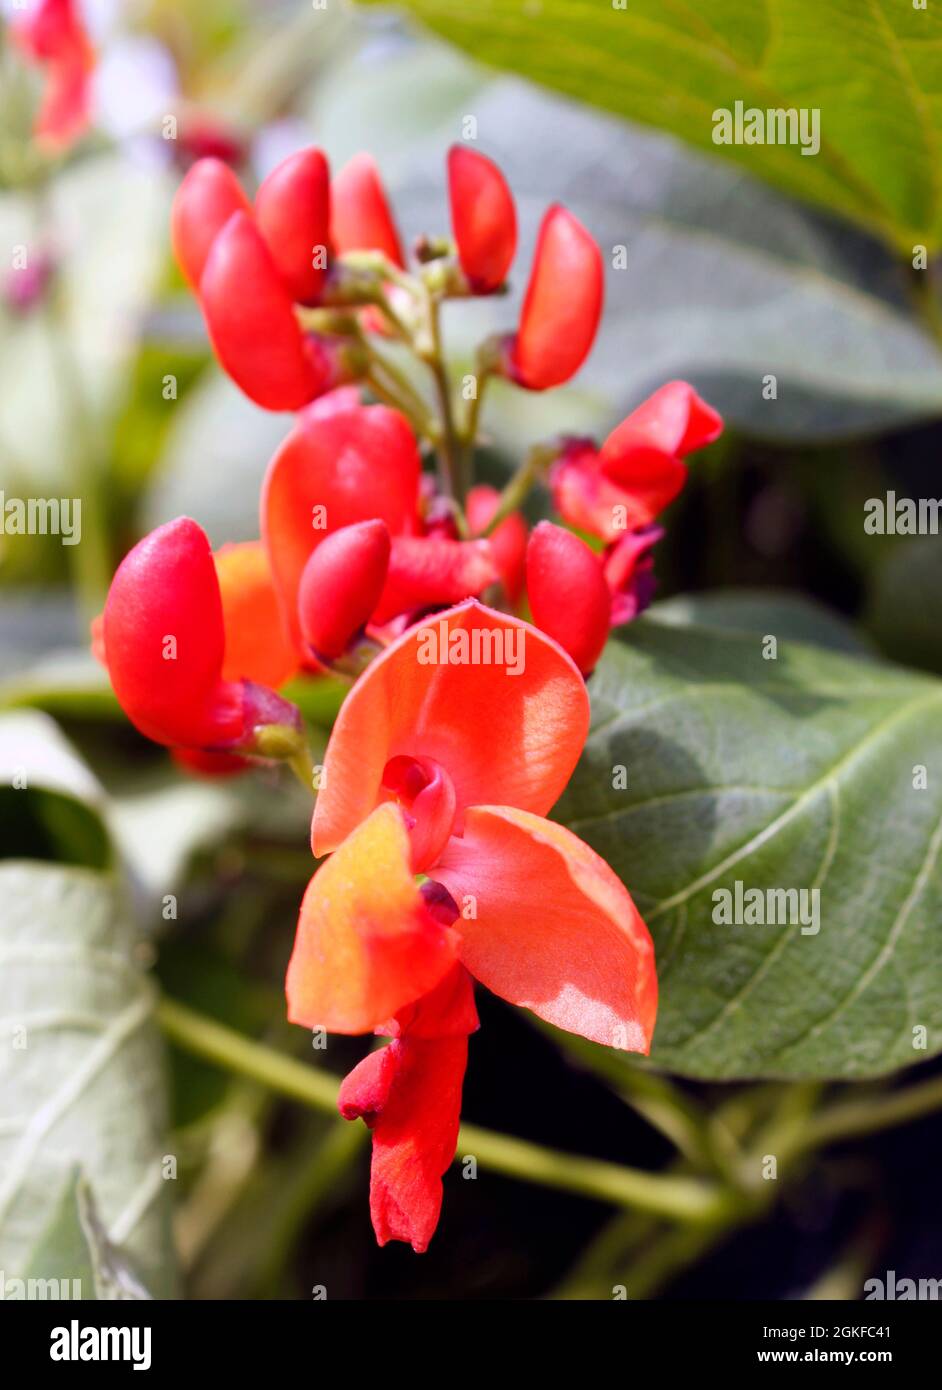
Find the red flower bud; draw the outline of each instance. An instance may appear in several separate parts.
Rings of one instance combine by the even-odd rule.
[[[421,459],[414,434],[403,414],[385,405],[361,406],[353,393],[335,391],[305,409],[269,464],[261,495],[261,527],[283,615],[300,649],[301,635],[298,623],[298,592],[308,556],[333,532],[358,522],[380,517],[393,535],[416,532]]]
[[[324,344],[302,332],[290,299],[260,232],[246,212],[236,212],[215,239],[200,282],[200,296],[212,344],[224,369],[250,398],[264,408],[277,411],[295,411],[337,383],[335,367]]]
[[[603,270],[600,249],[581,223],[564,208],[556,204],[548,210],[541,224],[531,274],[522,310],[518,332],[507,344],[508,358],[505,370],[518,384],[532,390],[543,390],[566,382],[579,369],[592,347],[600,319],[603,299]]]
[[[311,554],[304,569],[298,595],[298,614],[303,637],[317,656],[335,659],[345,652],[351,640],[366,624],[378,602],[385,583],[390,553],[390,535],[386,523],[378,518],[346,526],[330,535]]]
[[[525,520],[520,512],[513,512],[495,528],[489,539],[507,598],[515,605],[524,588],[525,562],[528,532]],[[500,494],[496,489],[486,484],[480,484],[470,489],[466,501],[466,515],[472,535],[480,535],[488,526],[499,504]]]
[[[473,290],[481,294],[493,291],[504,282],[515,254],[517,237],[516,213],[512,195],[503,174],[490,159],[464,145],[454,145],[448,153],[448,172],[452,225],[462,268]]]
[[[326,259],[330,214],[329,170],[326,158],[319,149],[309,148],[292,155],[277,166],[262,183],[256,196],[255,206],[257,223],[275,264],[292,298],[301,304],[312,305],[318,302],[326,272]]]
[[[393,540],[386,584],[373,617],[374,624],[383,624],[400,615],[454,604],[468,597],[476,597],[500,578],[489,541],[459,541],[440,536],[413,537],[403,536]]]
[[[599,559],[577,535],[547,521],[541,521],[531,534],[526,557],[527,590],[534,623],[566,650],[585,675],[594,669],[609,633],[611,599]]]
[[[251,206],[236,176],[228,164],[216,158],[204,158],[194,164],[180,184],[174,197],[171,215],[171,239],[175,257],[185,277],[194,289],[198,287],[209,253],[215,238],[235,212],[251,213]]]
[[[405,267],[405,262],[398,234],[382,184],[376,163],[370,155],[362,153],[354,157],[334,178],[331,189],[331,242],[337,254],[359,250],[381,251],[394,265]]]
[[[116,571],[106,602],[101,630],[108,669],[118,701],[138,730],[157,742],[173,746],[251,752],[260,751],[256,736],[261,725],[278,724],[292,730],[298,727],[297,711],[271,691],[247,681],[223,680],[225,645],[222,601],[213,558],[206,534],[190,518],[180,518],[155,530],[131,550]]]

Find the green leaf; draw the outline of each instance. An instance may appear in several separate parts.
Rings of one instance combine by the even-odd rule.
[[[23,1277],[29,1290],[29,1281],[41,1281],[48,1291],[48,1281],[57,1280],[58,1296],[79,1299],[115,1300],[137,1300],[150,1298],[132,1270],[125,1255],[109,1241],[96,1209],[91,1188],[77,1167],[64,1184],[58,1204],[32,1255]],[[62,1288],[62,1281],[68,1280],[68,1292]],[[27,1292],[27,1297],[48,1295]]]
[[[135,961],[136,936],[126,916],[122,894],[114,878],[82,868],[6,860],[0,862],[0,1028],[3,1044],[0,1048],[0,1265],[11,1278],[30,1273],[59,1278],[57,1267],[37,1271],[36,1255],[61,1206],[63,1189],[77,1164],[87,1176],[108,1242],[124,1249],[155,1296],[171,1296],[174,1284],[168,1217],[169,1183],[164,1180],[164,1084],[161,1049],[152,1016],[152,990]]]
[[[443,152],[460,134],[466,113],[475,113],[481,149],[498,161],[513,188],[520,226],[520,247],[511,276],[511,294],[445,305],[444,336],[457,370],[470,370],[476,341],[490,332],[509,332],[516,322],[538,224],[549,202],[558,199],[577,214],[608,254],[618,245],[628,249],[625,269],[607,269],[605,311],[594,351],[573,383],[550,393],[527,393],[496,381],[484,404],[484,430],[511,456],[556,433],[603,434],[650,392],[674,377],[688,378],[735,425],[765,438],[841,438],[939,414],[942,409],[942,361],[937,348],[915,320],[900,268],[878,242],[759,183],[741,169],[694,152],[660,133],[640,129],[522,82],[491,77],[436,41],[384,51],[382,66],[367,59],[338,64],[315,109],[317,137],[338,164],[362,147],[368,130],[405,236],[448,231]],[[202,460],[213,447],[216,424],[178,458],[181,492],[154,519],[191,507],[211,505]],[[778,399],[763,399],[763,377],[777,377]],[[543,33],[541,17],[527,20],[535,43]],[[424,93],[420,121],[407,91]]]
[[[556,814],[612,865],[632,892],[656,939],[661,995],[652,1061],[680,1073],[711,1079],[779,1076],[848,1078],[886,1073],[942,1050],[942,867],[942,685],[926,677],[780,640],[776,659],[763,659],[763,636],[642,622],[630,627],[626,642],[612,642],[590,683],[594,718],[585,753]],[[735,891],[736,880],[749,889],[820,890],[820,931],[803,933],[800,925],[724,925],[714,919],[717,890]],[[928,768],[928,790],[914,789],[914,768]],[[618,768],[627,770],[627,790],[615,790]]]
[[[406,0],[406,8],[435,30],[486,63],[518,73],[578,99],[681,137],[687,143],[729,160],[788,193],[805,198],[877,232],[909,255],[915,242],[937,247],[942,237],[942,63],[942,14],[893,0],[764,0],[712,0],[708,7],[681,0],[631,0],[618,8],[607,0],[542,0],[537,8],[512,0]],[[803,156],[800,144],[713,144],[715,110],[732,109],[738,100],[747,108],[817,108],[820,112],[820,151],[813,156]]]
[[[56,860],[102,869],[112,865],[113,853],[105,825],[106,801],[101,787],[48,716],[34,711],[8,711],[0,715],[0,856]]]
[[[779,641],[801,642],[861,656],[873,654],[865,638],[847,621],[822,604],[806,596],[785,590],[717,589],[703,594],[682,595],[655,603],[647,612],[647,620],[677,626],[693,626],[737,632],[776,636]]]

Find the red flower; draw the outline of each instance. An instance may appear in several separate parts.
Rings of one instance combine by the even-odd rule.
[[[687,454],[714,441],[722,433],[723,420],[686,382],[674,381],[661,388],[631,414],[607,438],[598,452],[590,441],[571,441],[554,471],[551,483],[556,507],[567,523],[612,542],[633,529],[648,525],[682,491],[688,472],[682,460]]]
[[[284,620],[298,651],[304,650],[297,612],[300,583],[310,554],[330,534],[359,521],[382,520],[392,537],[414,534],[418,528],[418,504],[421,461],[416,440],[404,415],[384,405],[362,406],[353,392],[334,392],[305,410],[270,462],[263,485],[261,501],[261,527]]]
[[[448,174],[452,224],[461,266],[473,291],[480,294],[491,292],[504,283],[514,257],[517,238],[516,212],[512,194],[500,170],[490,159],[464,145],[454,145],[448,153]]]
[[[581,752],[590,719],[584,681],[564,651],[534,627],[470,601],[411,629],[368,668],[344,703],[329,742],[312,828],[313,853],[331,855],[313,876],[304,898],[286,984],[289,1018],[299,1024],[347,1033],[395,1032],[401,1047],[357,1068],[341,1095],[342,1111],[374,1121],[373,1217],[378,1237],[405,1239],[424,1250],[437,1219],[437,1183],[453,1149],[466,1034],[474,1025],[456,966],[460,964],[490,989],[560,1027],[617,1048],[648,1051],[657,1003],[653,948],[646,928],[618,876],[578,837],[544,817],[560,795]],[[434,1050],[413,1052],[410,1044],[422,1036]],[[437,990],[450,991],[453,1003],[443,1008]],[[415,874],[431,877],[420,889]]]
[[[90,118],[91,73],[94,66],[94,53],[74,0],[36,0],[31,13],[11,25],[11,36],[28,59],[45,68],[45,88],[41,105],[34,126],[34,133],[38,141],[53,150],[61,150],[72,144],[87,128]]]
[[[116,571],[108,595],[97,639],[119,702],[135,727],[154,741],[171,746],[260,754],[259,729],[275,723],[293,732],[298,726],[297,711],[270,690],[250,680],[228,675],[223,606],[217,573],[209,543],[202,529],[189,518],[180,518],[154,530],[131,550]]]
[[[574,533],[547,521],[541,521],[531,535],[526,556],[527,591],[534,623],[563,647],[586,676],[594,669],[608,637],[612,602],[599,557]]]
[[[214,239],[200,279],[199,294],[212,344],[222,366],[248,397],[268,410],[295,411],[342,381],[342,368],[334,348],[327,340],[303,333],[294,312],[292,298],[255,223],[246,212],[235,212]]]
[[[581,223],[564,208],[556,204],[548,210],[541,224],[530,278],[516,335],[506,341],[504,371],[520,385],[532,390],[542,390],[564,383],[576,373],[592,347],[602,311],[603,293],[603,270],[600,249]]]

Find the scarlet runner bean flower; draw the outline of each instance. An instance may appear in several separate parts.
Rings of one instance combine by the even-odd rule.
[[[41,66],[45,75],[45,87],[41,104],[34,126],[34,134],[38,142],[53,151],[60,151],[72,145],[87,129],[90,118],[91,77],[95,61],[93,48],[86,32],[77,0],[35,0],[27,15],[14,21],[10,30],[12,39],[29,60]]]
[[[119,703],[136,727],[153,741],[174,747],[261,756],[290,756],[301,748],[298,710],[268,688],[233,671],[234,655],[228,657],[220,583],[207,537],[190,518],[180,518],[154,530],[130,551],[116,572],[108,594],[98,641]],[[245,608],[240,636],[243,643],[251,636]],[[266,642],[264,660],[271,661],[271,651]]]
[[[311,831],[314,855],[328,855],[305,892],[286,984],[290,1020],[347,1034],[379,1031],[395,1041],[359,1065],[341,1090],[341,1113],[363,1116],[375,1129],[371,1208],[378,1240],[403,1239],[424,1250],[438,1221],[442,1174],[453,1155],[467,1035],[477,1025],[465,973],[556,1026],[620,1049],[647,1052],[654,1025],[657,989],[651,938],[627,891],[606,863],[567,829],[545,818],[575,767],[588,729],[589,707],[583,679],[573,662],[552,640],[527,624],[470,600],[411,629],[377,658],[348,695],[330,738]]]
[[[613,543],[627,532],[650,524],[683,488],[687,475],[685,456],[717,439],[724,428],[721,417],[684,381],[674,381],[659,389],[620,424],[597,450],[591,441],[569,441],[551,477],[554,502],[564,521]]]

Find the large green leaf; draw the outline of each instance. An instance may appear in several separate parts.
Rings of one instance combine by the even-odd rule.
[[[369,54],[338,64],[312,109],[312,134],[338,165],[366,146],[380,161],[405,237],[448,231],[444,152],[461,136],[468,113],[477,120],[479,148],[498,161],[515,191],[521,244],[511,276],[511,294],[446,305],[444,320],[446,345],[463,371],[471,362],[474,344],[489,332],[509,331],[516,322],[537,226],[549,202],[559,199],[582,219],[606,252],[605,312],[594,351],[574,382],[554,392],[528,394],[497,381],[484,402],[484,429],[505,452],[514,454],[555,433],[603,434],[649,392],[675,376],[688,378],[737,426],[767,438],[844,437],[938,415],[942,406],[942,357],[913,314],[900,268],[879,242],[764,185],[735,165],[704,156],[655,131],[645,130],[523,82],[488,74],[438,42],[384,48],[381,66]],[[220,464],[229,478],[243,452],[256,452],[236,489],[246,510],[265,455],[221,393],[218,422],[208,415],[205,434],[177,431],[168,489],[150,518],[163,520],[181,510],[212,519],[235,503],[215,485],[216,469],[204,467],[224,440]],[[764,399],[763,377],[776,376],[778,398]],[[611,266],[611,249],[627,247],[625,268]],[[528,19],[536,43],[543,33],[540,16]]]
[[[3,1045],[0,1049],[0,1265],[10,1277],[72,1277],[70,1269],[36,1266],[49,1226],[60,1221],[63,1192],[76,1165],[86,1174],[108,1241],[127,1250],[147,1287],[160,1296],[173,1288],[167,1209],[169,1188],[163,1171],[165,1106],[161,1049],[152,1016],[152,989],[134,960],[135,936],[128,922],[120,889],[111,876],[83,868],[4,859],[0,864],[0,1015]]]
[[[918,11],[908,0],[718,0],[699,5],[686,0],[547,0],[533,6],[510,0],[405,0],[406,7],[432,28],[487,63],[510,70],[618,114],[668,130],[693,145],[725,157],[789,193],[810,199],[877,232],[909,253],[914,242],[937,246],[942,238],[942,15],[934,5]],[[713,144],[714,110],[733,107],[738,100],[747,108],[817,108],[820,112],[820,152],[804,157],[799,144]]]
[[[640,622],[629,629],[626,642],[612,642],[592,680],[593,725],[583,758],[556,814],[609,861],[629,887],[655,935],[662,999],[652,1058],[664,1067],[708,1079],[759,1076],[857,1077],[888,1072],[942,1050],[942,868],[942,686],[930,678],[779,639],[776,659],[763,658],[763,636]],[[820,931],[804,935],[800,926],[721,925],[713,921],[716,890],[734,891],[737,879],[748,889],[820,889]],[[928,789],[914,789],[914,767],[927,767]],[[627,789],[614,790],[619,766],[627,770]]]

